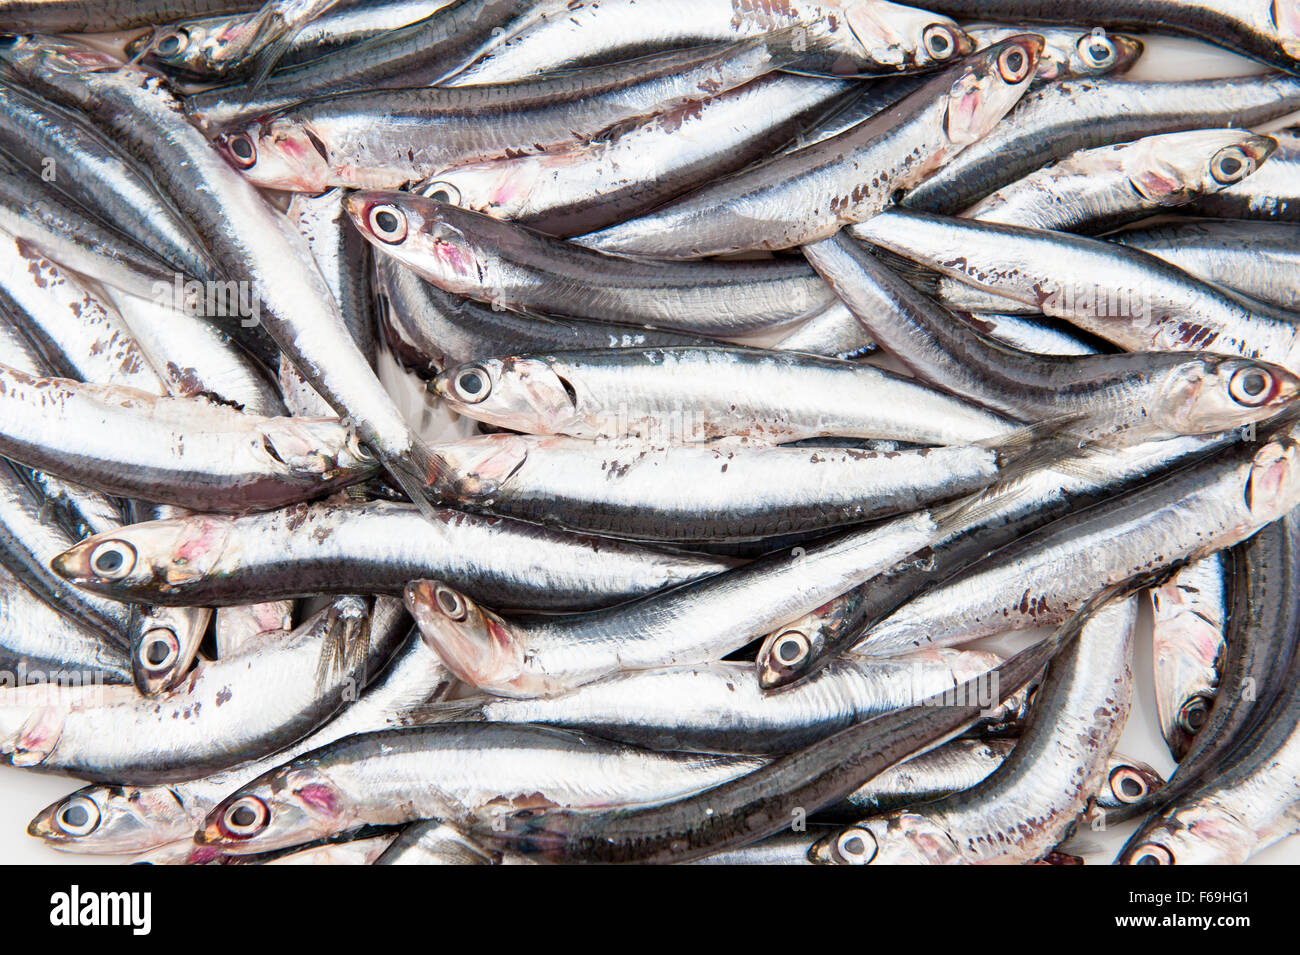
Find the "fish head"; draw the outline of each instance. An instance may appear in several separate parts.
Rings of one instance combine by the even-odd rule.
[[[484,690],[508,696],[518,696],[523,688],[520,684],[525,675],[524,658],[526,649],[521,638],[501,617],[479,606],[457,590],[436,579],[410,582],[405,591],[405,603],[416,622],[424,641],[456,676],[468,684]]]
[[[352,425],[334,418],[267,418],[252,437],[254,455],[270,470],[298,480],[360,480],[379,471],[378,461],[362,441]]]
[[[152,595],[176,592],[219,571],[223,561],[231,556],[232,524],[230,519],[211,515],[194,515],[188,517],[154,521],[123,527],[88,538],[54,558],[50,566],[58,575],[86,589],[120,599],[148,601]]]
[[[950,835],[924,814],[901,812],[865,820],[853,826],[837,830],[817,841],[809,852],[809,859],[817,864],[854,865],[952,864],[963,861]]]
[[[235,854],[251,854],[310,842],[344,830],[350,825],[351,802],[345,792],[322,771],[310,762],[292,762],[270,771],[226,798],[209,813],[194,840],[200,845],[218,847]]]
[[[1204,434],[1244,427],[1269,420],[1287,409],[1300,393],[1300,379],[1285,369],[1267,362],[1245,358],[1235,358],[1204,355],[1181,361],[1170,368],[1161,395],[1164,422],[1173,433],[1188,435]]]
[[[975,48],[972,39],[956,22],[947,17],[911,7],[878,0],[851,0],[844,7],[845,20],[860,49],[855,51],[858,56],[872,64],[875,71],[891,70],[902,71],[941,66],[969,53]]]
[[[1048,29],[1043,31],[1047,39],[1047,48],[1037,71],[1038,79],[1050,81],[1057,79],[1111,75],[1125,72],[1135,64],[1144,52],[1144,45],[1138,38],[1125,34],[1108,32],[1100,27],[1088,32],[1065,29]]]
[[[0,73],[12,79],[32,81],[39,77],[61,74],[74,76],[98,72],[117,72],[123,68],[123,62],[108,53],[72,39],[36,34],[0,33]]]
[[[1266,32],[1276,37],[1283,51],[1293,60],[1300,62],[1300,0],[1271,0],[1269,11],[1269,22],[1265,27]]]
[[[1242,130],[1221,129],[1187,131],[1148,137],[1122,149],[1123,163],[1132,189],[1149,202],[1158,205],[1176,205],[1190,200],[1200,194],[1216,192],[1235,184],[1254,173],[1276,149],[1277,143],[1272,137],[1255,135]]]
[[[439,374],[431,386],[432,391],[458,413],[477,420],[524,433],[543,434],[561,433],[575,421],[579,407],[579,395],[576,387],[559,373],[553,364],[544,358],[522,356],[474,361],[451,367]]]
[[[1262,525],[1280,519],[1300,503],[1300,428],[1292,427],[1261,445],[1255,453],[1248,468],[1243,487],[1244,501],[1251,514],[1252,523]]]
[[[1000,42],[967,58],[953,67],[944,77],[951,80],[945,115],[945,131],[948,139],[955,147],[962,148],[986,136],[1016,104],[1028,88],[1034,77],[1044,45],[1044,39],[1036,34],[1021,34]]]
[[[542,181],[548,164],[560,161],[557,157],[530,155],[471,163],[439,172],[416,190],[420,195],[479,213],[507,218],[518,210]],[[575,161],[590,155],[590,148],[582,150],[571,150],[560,156],[572,155]]]
[[[222,131],[213,140],[216,150],[250,182],[259,187],[309,193],[324,193],[334,184],[328,149],[307,122],[283,116],[252,121],[243,126]]]
[[[1212,799],[1194,802],[1155,817],[1136,832],[1121,851],[1116,861],[1122,865],[1168,865],[1243,864],[1257,847],[1258,837],[1243,823]]]
[[[1110,759],[1107,775],[1103,781],[1094,800],[1093,810],[1103,814],[1141,801],[1164,785],[1164,778],[1148,764],[1114,753]]]
[[[179,72],[205,77],[217,71],[239,37],[236,27],[238,18],[207,18],[159,27],[131,40],[125,47],[128,56],[163,68],[170,72]]]
[[[196,824],[171,788],[163,786],[140,787],[92,785],[84,788],[48,806],[34,817],[27,829],[29,835],[42,839],[54,848],[73,852],[120,853],[145,851],[170,842],[192,838]]]
[[[437,446],[437,453],[447,464],[447,476],[454,484],[457,499],[464,501],[490,502],[510,479],[525,463],[532,448],[540,442],[535,436],[508,434],[493,434],[474,437]]]

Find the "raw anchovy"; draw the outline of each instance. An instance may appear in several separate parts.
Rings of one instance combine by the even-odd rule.
[[[446,723],[355,735],[290,760],[230,794],[209,815],[205,828],[195,837],[197,842],[241,855],[308,841],[364,823],[388,825],[430,818],[466,823],[501,806],[540,805],[600,807],[674,798],[736,777],[762,764],[755,758],[658,753],[554,728],[482,723]]]
[[[1191,739],[1204,726],[1213,702],[1219,669],[1225,652],[1224,633],[1227,620],[1229,595],[1227,591],[1229,574],[1224,554],[1217,554],[1184,567],[1163,585],[1150,591],[1153,617],[1153,643],[1156,707],[1162,733],[1175,759],[1181,759]]]
[[[553,809],[538,812],[522,810],[486,825],[474,825],[470,835],[492,847],[516,850],[542,862],[686,862],[713,853],[749,845],[789,827],[792,820],[842,800],[886,769],[969,727],[981,715],[979,705],[936,705],[943,695],[910,707],[876,716],[738,778],[687,797],[645,806],[586,813]],[[1030,680],[1076,633],[1082,621],[1073,621],[1045,641],[1020,653],[978,680],[994,680],[999,702]],[[971,700],[976,691],[973,680],[951,691],[955,700]]]
[[[419,502],[421,484],[431,476],[432,465],[423,448],[349,336],[339,310],[310,255],[306,240],[209,147],[202,135],[179,115],[179,104],[165,88],[141,72],[122,68],[111,58],[67,41],[24,39],[0,51],[3,72],[25,78],[46,93],[83,106],[103,127],[119,137],[146,163],[167,194],[204,235],[225,272],[256,294],[259,319],[299,370],[341,414],[351,417],[362,437],[394,477]]]
[[[417,716],[421,709],[443,697],[454,681],[433,652],[413,630],[393,659],[357,699],[319,729],[292,746],[213,775],[162,785],[145,786],[89,785],[45,808],[31,821],[27,832],[59,850],[95,853],[144,852],[179,839],[191,842],[208,814],[226,795],[290,758],[351,735],[394,728]],[[389,613],[396,603],[382,597],[376,604],[380,614]],[[409,627],[404,612],[394,622]]]
[[[862,865],[1027,863],[1044,856],[1065,839],[1107,776],[1109,759],[1126,725],[1132,701],[1131,659],[1137,600],[1129,598],[1098,611],[1086,624],[1076,640],[1053,660],[1035,694],[1034,718],[1005,762],[980,784],[930,804],[870,818],[822,839],[812,850],[812,858],[820,863]]]
[[[793,60],[789,33],[778,33],[725,47],[703,47],[511,84],[458,88],[422,88],[344,93],[293,107],[269,119],[226,127],[216,141],[219,152],[253,184],[295,191],[320,192],[331,186],[382,189],[422,180],[449,165],[584,140],[617,123],[736,88]]]
[[[598,3],[570,3],[564,9],[548,12],[527,28],[500,40],[448,81],[448,85],[475,85],[523,80],[533,75],[592,63],[620,60],[659,50],[738,40],[789,27],[800,29],[822,49],[795,64],[798,70],[860,76],[884,75],[934,68],[971,51],[971,42],[955,21],[896,3],[855,0],[798,0],[782,5],[738,4],[728,0],[679,0],[657,4],[652,18],[633,0],[604,0]]]
[[[1070,23],[1084,20],[1114,28],[1180,33],[1226,47],[1283,70],[1300,71],[1300,12],[1290,0],[1198,0],[1194,4],[1176,0],[1111,0],[1081,3],[1076,0],[991,0],[934,0],[928,5],[956,17],[981,17],[1022,22]]]
[[[715,661],[784,622],[801,616],[933,542],[942,533],[932,516],[923,511],[893,519],[878,528],[849,532],[826,543],[775,554],[737,569],[605,610],[577,615],[540,617],[509,623],[438,580],[413,581],[405,590],[406,605],[451,670],[469,684],[505,697],[551,696],[622,671]]]
[[[1205,220],[1164,224],[1113,235],[1113,241],[1145,251],[1204,281],[1286,309],[1300,310],[1300,239],[1293,224],[1266,222],[1211,221]]]
[[[0,707],[13,711],[18,730],[5,726],[2,760],[8,764],[100,781],[159,783],[186,779],[227,768],[274,751],[304,737],[332,716],[362,681],[367,670],[387,660],[406,631],[372,632],[366,603],[356,598],[341,598],[283,646],[228,662],[207,662],[192,675],[183,688],[164,696],[89,708],[67,707],[57,698],[23,718],[23,704],[11,705],[0,695]]]
[[[806,262],[652,262],[603,254],[434,199],[399,192],[361,192],[350,195],[346,203],[354,225],[380,253],[391,256],[443,290],[514,311],[651,326],[705,336],[737,337],[784,325],[825,309],[834,299],[833,293]]]
[[[83,480],[110,493],[206,511],[238,512],[278,508],[369,477],[376,468],[350,428],[335,419],[265,418],[234,411],[199,399],[158,397],[129,389],[82,384],[58,378],[36,378],[0,364],[0,452],[17,462],[72,480]]]
[[[378,322],[386,343],[399,361],[422,377],[432,378],[450,365],[517,351],[527,353],[604,348],[707,346],[710,340],[633,325],[542,317],[495,309],[441,290],[390,257],[377,256]]]
[[[1116,438],[1131,442],[1228,430],[1268,419],[1286,410],[1300,392],[1300,380],[1280,367],[1249,360],[1180,353],[1135,353],[1076,357],[1044,356],[1018,350],[987,337],[911,287],[851,237],[839,236],[805,248],[805,255],[870,332],[873,339],[918,378],[1025,422],[1070,417],[1080,419],[1069,430],[1094,438]]]
[[[907,195],[903,203],[912,209],[955,214],[1000,188],[1074,152],[1158,134],[1194,129],[1253,126],[1300,109],[1300,78],[1280,74],[1194,81],[1134,81],[1104,77],[1060,81],[1029,94],[992,132]]]
[[[586,438],[637,439],[662,443],[693,443],[740,436],[762,443],[779,443],[820,436],[883,438],[926,444],[967,444],[1010,434],[1016,427],[1004,418],[879,369],[856,363],[795,353],[721,347],[708,349],[672,348],[571,352],[483,360],[446,369],[435,379],[434,390],[457,412],[494,425],[535,434],[564,434]]]
[[[464,64],[497,35],[511,35],[534,17],[565,0],[524,3],[522,10],[519,0],[453,0],[431,17],[369,40],[272,74],[255,91],[243,84],[221,86],[186,97],[186,108],[205,128],[216,128],[272,113],[296,104],[354,90],[430,86]]]
[[[1045,460],[1042,466],[1028,470],[1002,493],[995,493],[980,507],[972,507],[939,544],[838,598],[808,616],[772,632],[764,642],[756,661],[764,688],[782,687],[812,674],[842,650],[855,644],[867,631],[942,581],[985,558],[988,554],[1056,520],[1129,493],[1178,468],[1187,467],[1230,445],[1236,438],[1225,435],[1208,438],[1184,438],[1120,448],[1094,448]]]
[[[1014,453],[979,447],[928,448],[909,451],[877,452],[852,449],[686,445],[659,447],[637,444],[598,444],[573,438],[496,434],[437,445],[457,507],[561,528],[630,539],[676,541],[743,540],[814,531],[891,516],[987,487],[1014,467]]]
[[[1091,238],[896,210],[887,212],[856,228],[857,236],[951,277],[1037,307],[1047,314],[1063,318],[1130,351],[1202,351],[1264,359],[1300,372],[1300,358],[1292,355],[1298,337],[1295,314],[1248,302],[1195,279],[1180,270],[1142,251]]]
[[[131,666],[120,644],[108,641],[99,633],[60,613],[28,589],[8,571],[0,568],[0,686],[14,685],[20,681],[60,683],[74,673],[85,682],[130,683]]]
[[[1252,220],[1269,220],[1293,223],[1300,221],[1300,197],[1296,185],[1300,172],[1300,135],[1293,133],[1283,133],[1275,136],[1280,146],[1260,173],[1218,192],[1198,198],[1186,210],[1192,214]]]
[[[176,606],[220,606],[349,591],[400,595],[407,581],[438,574],[494,606],[541,610],[582,609],[603,606],[730,568],[728,560],[650,549],[609,540],[562,534],[519,522],[438,509],[432,522],[409,504],[378,503],[301,505],[282,510],[236,518],[202,515],[139,524],[84,541],[53,560],[56,572],[87,590],[125,600]]]
[[[771,73],[734,90],[683,105],[608,131],[592,142],[567,145],[535,154],[492,159],[453,167],[431,174],[427,195],[440,191],[457,206],[527,225],[552,235],[570,236],[601,229],[637,215],[764,157],[796,136],[813,117],[834,107],[853,87],[845,81]]]
[[[946,691],[991,670],[1001,659],[992,653],[935,650],[883,660],[845,657],[786,693],[764,694],[749,663],[729,662],[667,668],[629,673],[592,683],[556,697],[535,699],[493,699],[447,704],[457,716],[464,710],[485,721],[563,726],[659,750],[771,755],[793,752],[874,715],[907,706]],[[990,706],[986,719],[992,724],[1006,718],[1012,706]]]
[[[579,243],[607,252],[690,258],[744,250],[789,248],[828,237],[845,224],[869,218],[890,203],[895,193],[914,186],[993,128],[1023,94],[1033,76],[1043,40],[1023,35],[960,61],[886,111],[839,134],[704,187],[652,213],[576,239]]]
[[[1145,137],[1134,142],[1080,151],[1035,172],[981,200],[963,213],[968,218],[1041,229],[1098,233],[1169,207],[1185,204],[1202,195],[1218,192],[1253,175],[1276,150],[1276,139],[1236,130],[1192,130]]]
[[[1247,538],[1296,506],[1300,485],[1291,476],[1300,447],[1287,430],[1276,437],[1231,447],[1208,463],[1176,473],[1113,502],[1099,505],[1035,532],[948,579],[870,630],[856,648],[870,655],[890,654],[928,645],[950,645],[1016,629],[1033,628],[1058,622],[1094,593],[1141,568],[1169,567],[1204,556]]]

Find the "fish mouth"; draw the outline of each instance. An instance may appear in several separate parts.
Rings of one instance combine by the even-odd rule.
[[[89,564],[89,558],[90,548],[82,544],[73,547],[51,559],[50,567],[59,577],[79,585],[94,583]]]

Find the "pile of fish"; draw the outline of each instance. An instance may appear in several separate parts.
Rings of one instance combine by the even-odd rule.
[[[31,819],[27,831],[56,849],[164,863],[514,864],[519,863],[1078,864],[1089,834],[1137,820],[1118,863],[1240,863],[1300,829],[1300,133],[1300,0],[934,0],[929,10],[867,0],[0,0],[0,761],[87,783]],[[1116,750],[1136,701],[1152,700],[1175,769],[1167,777]],[[1211,77],[1160,78],[1160,49],[1197,50]],[[1150,626],[1154,688],[1133,658]]]

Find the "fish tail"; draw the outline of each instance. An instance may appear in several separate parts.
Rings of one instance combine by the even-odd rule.
[[[472,697],[463,699],[425,703],[405,711],[402,719],[404,725],[419,725],[437,723],[462,722],[487,722],[485,713],[486,697]]]
[[[445,500],[444,483],[449,470],[444,459],[417,438],[402,454],[380,454],[381,460],[388,473],[426,518],[433,520],[436,516],[434,505]]]

